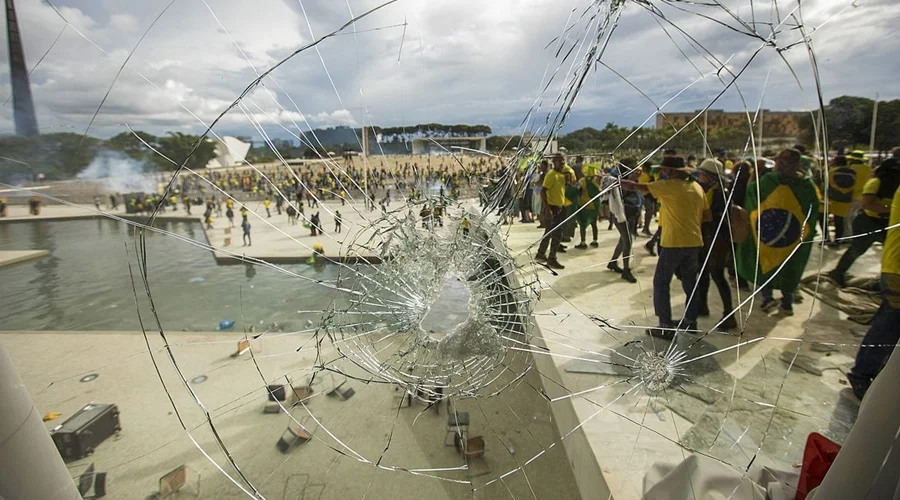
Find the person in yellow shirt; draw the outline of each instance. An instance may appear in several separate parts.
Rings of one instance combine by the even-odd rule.
[[[849,247],[842,256],[834,270],[828,273],[828,277],[842,287],[846,286],[846,274],[857,259],[861,256],[876,242],[883,242],[891,208],[890,203],[900,183],[900,162],[894,158],[888,158],[874,171],[874,176],[865,183],[860,200],[861,212],[853,219],[853,232],[854,236]]]
[[[579,201],[579,192],[577,182],[577,177],[574,169],[566,163],[564,163],[562,172],[565,174],[567,183],[565,189],[565,196],[564,209],[565,213],[563,231],[561,242],[566,243],[570,242],[574,236],[576,224],[576,218],[573,216],[580,206]]]
[[[264,199],[264,207],[267,213],[267,217],[271,219],[271,212],[270,210],[271,202],[268,196]]]
[[[535,259],[541,262],[546,262],[548,267],[555,269],[565,269],[557,260],[557,253],[565,253],[565,249],[560,247],[565,217],[566,187],[568,183],[567,175],[563,171],[565,163],[565,156],[558,152],[553,158],[553,168],[547,172],[542,183],[542,218],[546,226],[544,233],[539,245]],[[549,256],[547,253],[549,245]]]
[[[872,170],[862,150],[855,150],[847,155],[847,165],[855,172],[855,182],[853,186],[853,191],[852,202],[849,214],[845,220],[845,228],[846,236],[852,236],[852,223],[855,219],[861,208],[862,191],[866,183],[872,175]]]
[[[697,330],[698,302],[693,296],[698,277],[701,250],[703,246],[702,223],[712,219],[702,187],[690,178],[690,173],[683,158],[678,156],[665,156],[660,166],[666,179],[647,184],[643,184],[622,180],[623,187],[634,187],[657,198],[661,203],[660,215],[661,237],[661,247],[653,281],[653,296],[655,312],[659,320],[659,327],[647,330],[648,334],[654,337],[670,340],[674,338],[676,328],[691,330]],[[670,299],[670,286],[672,278],[676,273],[680,276],[687,301],[682,320],[677,323],[673,321]]]
[[[862,341],[856,357],[854,366],[847,375],[853,391],[858,398],[862,399],[874,379],[893,352],[895,346],[900,340],[900,270],[900,190],[897,190],[892,197],[889,220],[887,227],[882,258],[881,290],[882,298],[880,307],[871,321],[870,327]]]
[[[652,218],[656,215],[657,207],[656,200],[648,194],[644,196],[643,200],[644,216],[642,234],[649,237],[653,234],[650,230],[650,225]],[[649,162],[643,164],[641,173],[637,181],[642,184],[648,184],[654,180],[654,179],[651,169],[651,165]]]

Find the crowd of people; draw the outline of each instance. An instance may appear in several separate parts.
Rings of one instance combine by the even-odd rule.
[[[898,314],[900,303],[900,253],[896,225],[900,170],[900,150],[872,167],[861,151],[839,152],[824,170],[824,162],[809,155],[802,144],[777,152],[767,152],[760,158],[730,159],[721,150],[715,158],[682,157],[668,149],[659,160],[640,164],[633,157],[590,164],[577,156],[571,167],[563,153],[541,161],[537,169],[520,169],[513,185],[521,222],[529,222],[535,216],[544,233],[537,247],[536,261],[554,270],[565,269],[560,255],[598,247],[598,222],[607,221],[607,229],[617,229],[619,238],[606,267],[629,282],[636,282],[631,265],[632,248],[639,234],[649,238],[643,246],[650,255],[658,255],[652,283],[654,309],[659,324],[646,333],[670,341],[678,330],[697,330],[697,317],[710,315],[708,296],[711,281],[715,284],[724,309],[716,327],[724,329],[737,328],[732,294],[736,286],[760,293],[760,307],[764,313],[792,316],[794,304],[803,301],[798,288],[816,241],[843,252],[836,267],[826,275],[839,287],[846,286],[846,274],[854,262],[876,242],[885,242],[881,285],[884,300],[864,344],[895,345],[898,339]],[[883,349],[862,349],[849,381],[860,396],[888,353]],[[673,315],[670,298],[671,281],[677,277],[688,299],[683,314]],[[587,243],[588,227],[593,241]]]

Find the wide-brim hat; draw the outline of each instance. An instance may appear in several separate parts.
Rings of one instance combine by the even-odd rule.
[[[678,170],[691,170],[686,164],[684,158],[679,156],[664,156],[660,164],[660,167],[668,168]]]
[[[709,158],[703,160],[697,170],[705,172],[710,174],[714,176],[720,175],[724,173],[724,168],[721,162],[715,159]]]

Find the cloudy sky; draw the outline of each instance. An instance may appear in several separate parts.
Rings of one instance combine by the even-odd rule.
[[[388,126],[426,122],[488,124],[498,133],[520,132],[523,118],[532,110],[527,128],[537,130],[563,105],[559,97],[579,76],[610,6],[593,7],[590,0],[397,0],[315,46],[290,58],[222,118],[214,130],[221,134],[288,136],[301,128],[369,124]],[[297,50],[384,2],[368,0],[51,0],[15,0],[28,64],[32,69],[32,84],[41,132],[69,131],[83,133],[100,107],[89,133],[103,138],[133,128],[159,134],[168,131],[197,132],[227,109],[256,77]],[[712,107],[732,110],[755,109],[761,100],[766,109],[806,110],[815,104],[817,88],[807,47],[801,43],[778,53],[810,33],[824,99],[846,94],[900,98],[900,40],[892,33],[900,18],[900,1],[881,0],[816,0],[771,2],[743,0],[725,0],[721,6],[673,5],[654,0],[624,1],[600,64],[588,71],[563,131],[610,122],[635,126],[654,114],[656,104],[669,111],[690,111],[709,105],[740,74]],[[0,93],[4,102],[10,93],[7,54],[4,49]],[[13,132],[10,102],[0,117],[0,134]],[[749,34],[753,27],[768,43]]]

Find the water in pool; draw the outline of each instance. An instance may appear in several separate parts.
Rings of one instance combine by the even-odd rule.
[[[97,219],[72,221],[42,221],[0,224],[0,250],[50,250],[50,256],[0,270],[0,330],[97,330],[140,331],[128,266],[131,262],[138,288],[138,300],[145,327],[155,328],[138,270],[132,226],[114,220]],[[263,266],[217,265],[210,251],[184,242],[172,236],[148,232],[147,249],[151,292],[163,327],[170,331],[214,331],[221,321],[234,320],[234,330],[241,331],[253,324],[256,331],[263,331],[273,324],[286,331],[305,329],[308,320],[317,321],[320,315],[297,311],[321,311],[337,300],[344,300],[344,295],[322,285]],[[306,278],[329,281],[352,273],[331,264],[320,272],[305,264],[278,266]],[[158,228],[193,240],[206,242],[199,223],[158,222]]]

